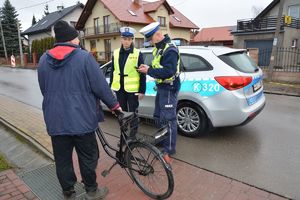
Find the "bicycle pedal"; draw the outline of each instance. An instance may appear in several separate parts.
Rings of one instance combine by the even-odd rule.
[[[105,170],[104,171],[103,170],[101,174],[104,178],[105,177],[111,172],[109,170]]]

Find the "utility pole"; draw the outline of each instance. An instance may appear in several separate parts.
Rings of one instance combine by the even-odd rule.
[[[17,19],[17,26],[18,32],[19,44],[20,54],[21,66],[24,66],[23,52],[22,45],[21,37],[20,32],[19,23]]]
[[[6,47],[5,40],[3,32],[2,24],[2,20],[0,20],[1,35],[3,44],[4,50],[6,61],[7,63],[8,59]]]
[[[273,74],[273,70],[275,63],[275,56],[277,56],[279,55],[275,55],[275,51],[277,50],[278,44],[281,44],[281,41],[279,41],[279,37],[281,25],[281,21],[283,12],[284,0],[280,0],[279,3],[279,9],[277,18],[276,27],[273,43],[272,51],[270,59],[270,62],[268,76],[268,80],[271,81],[272,79]]]

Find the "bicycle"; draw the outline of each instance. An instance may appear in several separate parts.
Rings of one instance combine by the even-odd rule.
[[[152,144],[142,139],[128,139],[129,131],[133,131],[132,122],[138,120],[138,116],[136,114],[123,112],[116,110],[115,115],[117,116],[120,127],[120,139],[118,149],[110,145],[106,139],[100,127],[95,131],[107,155],[116,160],[108,170],[105,170],[100,174],[104,177],[108,175],[114,166],[118,164],[122,168],[124,168],[127,174],[146,195],[154,199],[166,199],[172,195],[174,188],[174,180],[171,165],[164,160],[162,152]],[[167,126],[160,128],[152,138],[155,141],[162,140],[167,133]],[[112,155],[114,151],[116,155]]]

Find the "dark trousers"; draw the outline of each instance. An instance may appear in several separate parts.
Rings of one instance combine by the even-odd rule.
[[[94,132],[82,135],[74,136],[53,136],[51,137],[54,155],[56,166],[56,170],[57,176],[63,191],[69,191],[74,189],[74,185],[77,180],[74,170],[72,157],[74,147],[77,153],[80,171],[85,188],[87,192],[94,191],[96,190],[98,186],[96,180],[96,169],[99,157],[99,151],[97,142],[96,137]]]
[[[177,120],[176,115],[177,101],[178,91],[171,90],[158,88],[155,100],[155,104],[154,117],[156,121],[159,125],[159,127],[161,127],[165,125],[168,125],[168,136],[162,143],[164,148],[164,152],[171,154],[172,154],[176,152],[177,130]]]
[[[124,90],[125,89],[121,89],[118,91],[116,91],[117,99],[120,104],[121,107],[123,111],[130,112],[136,112],[137,109],[139,105],[138,96],[133,93],[129,93]]]
[[[129,112],[133,112],[137,113],[137,110],[139,105],[138,96],[133,93],[129,93],[124,90],[125,89],[121,89],[118,91],[116,91],[117,99],[123,111]],[[131,137],[135,137],[138,127],[138,119],[136,116],[130,125],[130,129],[131,128],[129,135]]]

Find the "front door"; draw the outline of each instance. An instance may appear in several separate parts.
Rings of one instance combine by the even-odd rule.
[[[109,39],[104,39],[104,43],[105,55],[105,61],[107,61],[111,60],[111,40]]]

